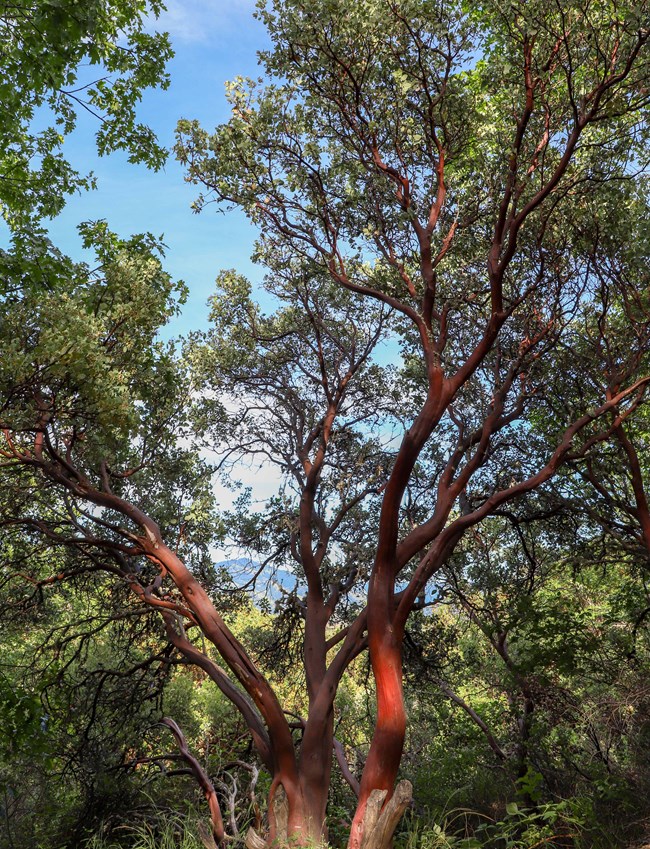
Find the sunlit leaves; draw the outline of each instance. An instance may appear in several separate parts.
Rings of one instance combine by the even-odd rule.
[[[93,186],[92,175],[80,173],[63,153],[64,138],[74,129],[79,111],[92,112],[97,123],[96,144],[101,155],[116,150],[125,150],[132,162],[143,162],[154,168],[162,167],[166,154],[150,129],[136,121],[136,108],[146,88],[168,86],[165,64],[172,54],[167,37],[147,32],[147,14],[158,15],[162,4],[145,0],[40,0],[34,4],[20,0],[0,9],[0,194],[0,212],[13,229],[31,227],[42,217],[56,215],[70,193]]]

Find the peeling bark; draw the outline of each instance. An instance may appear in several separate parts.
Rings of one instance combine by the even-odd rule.
[[[402,816],[412,801],[412,785],[407,779],[399,782],[389,800],[384,803],[387,794],[386,790],[373,790],[366,805],[366,810],[363,822],[363,838],[361,844],[361,849],[390,849],[394,832]]]

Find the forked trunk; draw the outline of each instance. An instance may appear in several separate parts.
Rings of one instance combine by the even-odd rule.
[[[323,819],[318,821],[317,814],[326,807],[327,792],[324,793],[324,801],[320,798],[306,800],[301,796],[291,804],[282,784],[273,781],[269,803],[269,832],[263,837],[251,826],[247,833],[245,843],[247,849],[267,849],[272,846],[276,849],[290,846],[294,849],[303,846],[312,849],[321,846],[326,846],[327,840]]]
[[[325,818],[331,775],[333,740],[333,724],[331,714],[322,721],[311,719],[305,726],[299,762],[297,782],[278,774],[274,776],[269,794],[268,815],[268,833],[263,837],[251,827],[246,835],[246,846],[250,849],[263,849],[272,845],[278,848],[287,846],[298,847],[303,846],[313,848],[327,845],[327,832]]]
[[[308,806],[303,799],[303,815],[298,815],[295,811],[291,813],[287,795],[280,783],[274,791],[269,810],[274,835],[271,839],[271,832],[264,838],[251,826],[247,833],[245,843],[246,849],[282,849],[282,847],[324,847],[328,844],[324,825],[320,829],[315,826],[315,814],[326,807],[327,792],[318,795],[325,797],[309,800],[312,804]],[[410,781],[404,780],[399,782],[394,792],[387,802],[388,790],[373,790],[364,804],[363,809],[360,849],[390,849],[394,832],[412,797],[412,787]],[[312,807],[311,813],[306,809]]]

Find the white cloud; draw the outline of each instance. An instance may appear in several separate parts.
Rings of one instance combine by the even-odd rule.
[[[250,488],[253,510],[262,508],[265,502],[277,492],[282,482],[282,478],[277,467],[270,463],[254,463],[248,464],[241,462],[237,467],[233,477],[241,483],[243,488]],[[220,483],[215,483],[214,491],[221,509],[230,509],[241,491],[233,491],[224,487]]]
[[[168,31],[173,40],[188,43],[205,42],[227,32],[251,19],[255,6],[255,0],[166,0],[167,9],[151,27],[160,31]]]
[[[278,470],[272,463],[265,463],[239,464],[235,477],[241,483],[243,487],[251,489],[252,511],[262,510],[265,503],[271,496],[276,494],[281,484],[281,476]],[[212,554],[215,563],[238,558],[248,558],[250,553],[234,545],[231,539],[226,539],[224,546],[217,546],[212,549]],[[220,510],[232,509],[240,491],[233,491],[215,481],[213,488]]]

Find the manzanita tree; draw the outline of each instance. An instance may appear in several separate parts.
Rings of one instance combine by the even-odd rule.
[[[172,446],[174,427],[186,428],[178,403],[182,380],[159,351],[148,356],[146,338],[129,339],[143,312],[116,322],[109,296],[98,298],[88,369],[77,363],[71,370],[31,339],[22,382],[2,412],[7,473],[31,474],[61,495],[63,508],[53,521],[31,514],[22,521],[59,544],[74,547],[129,586],[141,603],[160,610],[171,645],[210,676],[245,718],[258,754],[271,776],[266,842],[324,842],[337,687],[353,659],[368,649],[377,693],[376,725],[361,775],[350,837],[352,849],[387,846],[410,792],[404,783],[395,791],[407,721],[402,690],[402,648],[408,615],[427,602],[427,586],[469,529],[552,480],[560,468],[616,435],[642,402],[647,384],[645,331],[634,338],[635,356],[605,358],[598,352],[619,350],[617,325],[599,320],[603,286],[585,241],[593,217],[615,217],[624,197],[607,189],[645,168],[647,132],[643,114],[650,98],[648,4],[575,2],[515,4],[364,0],[351,8],[340,0],[277,0],[260,11],[274,44],[262,57],[266,78],[261,84],[238,79],[231,87],[232,119],[211,135],[192,122],[180,123],[177,154],[203,192],[198,204],[214,199],[243,208],[260,229],[257,259],[267,267],[270,286],[285,303],[273,317],[261,316],[237,275],[223,275],[213,340],[192,350],[201,388],[211,379],[225,410],[196,420],[227,452],[263,454],[279,465],[288,482],[274,507],[278,530],[265,536],[271,517],[253,520],[257,549],[288,558],[299,577],[290,602],[301,615],[307,704],[299,743],[293,735],[296,717],[289,716],[251,654],[230,631],[210,594],[183,558],[187,526],[174,535],[169,510],[157,521],[155,492],[143,497],[143,486]],[[593,353],[613,374],[607,393],[591,382],[563,417],[550,404],[550,376],[575,370],[583,327],[601,344]],[[119,368],[122,418],[101,418],[105,374]],[[117,251],[106,267],[135,284],[141,260]],[[401,346],[399,375],[379,366],[388,351],[397,360],[397,340]],[[198,631],[215,647],[219,662],[191,636]],[[396,341],[379,355],[376,346],[391,331]],[[171,396],[161,388],[158,369],[168,375]],[[541,427],[552,408],[554,429]],[[357,783],[340,757],[351,787]]]
[[[345,10],[336,4],[286,2],[261,11],[274,43],[262,60],[273,84],[238,81],[232,86],[233,119],[211,136],[192,123],[181,123],[177,153],[188,165],[188,178],[206,187],[204,197],[241,205],[260,227],[259,255],[272,269],[288,256],[297,257],[316,282],[323,274],[367,302],[384,302],[400,319],[410,397],[421,401],[392,460],[382,497],[366,608],[347,633],[363,620],[377,686],[377,725],[363,773],[350,844],[370,839],[364,809],[374,791],[392,793],[404,737],[405,720],[401,692],[401,646],[406,619],[425,587],[465,531],[499,507],[549,481],[563,461],[610,435],[639,400],[641,359],[626,360],[625,378],[608,397],[590,388],[543,457],[532,449],[531,425],[545,410],[544,386],[549,373],[571,367],[566,348],[575,347],[576,324],[591,320],[602,340],[605,329],[588,305],[601,291],[575,223],[612,197],[603,187],[644,167],[647,54],[647,10],[617,5],[510,6],[476,5],[471,12],[448,4],[367,2]],[[411,490],[419,487],[417,516],[408,530],[403,524]],[[293,780],[283,780],[291,810],[299,811],[299,793],[291,800]],[[616,397],[634,399],[612,418]],[[306,595],[318,607],[320,587],[316,582]],[[304,786],[304,805],[314,799]],[[427,475],[416,466],[428,461]]]

